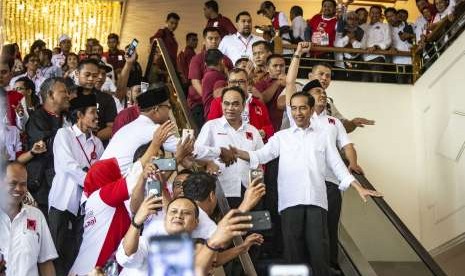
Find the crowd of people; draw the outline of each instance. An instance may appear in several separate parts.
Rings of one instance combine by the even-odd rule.
[[[384,11],[388,23],[382,23],[382,10],[379,6],[351,11],[331,0],[323,0],[321,12],[305,22],[302,7],[292,6],[290,25],[284,12],[277,12],[273,2],[264,1],[257,12],[270,19],[271,31],[277,33],[283,40],[298,45],[290,54],[291,62],[287,70],[283,55],[269,39],[252,34],[252,15],[245,10],[236,15],[235,24],[219,13],[217,1],[205,2],[204,13],[208,21],[202,33],[203,47],[201,52],[195,53],[199,39],[196,33],[186,34],[186,49],[180,52],[174,34],[180,19],[176,13],[167,14],[165,27],[158,30],[150,40],[162,39],[185,87],[189,108],[200,133],[180,137],[175,132],[178,127],[172,120],[171,89],[158,52],[153,62],[158,69],[147,79],[143,78],[136,50],[133,54],[120,48],[118,34],[109,34],[107,40],[108,51],[94,38],[88,38],[85,49],[73,54],[70,36],[61,35],[58,40],[59,47],[52,50],[41,40],[36,40],[23,58],[15,44],[4,45],[0,60],[0,85],[6,104],[2,130],[2,158],[8,161],[0,187],[0,275],[100,275],[102,268],[109,275],[148,275],[149,265],[150,237],[188,233],[195,241],[195,275],[212,275],[221,267],[230,276],[237,267],[234,260],[252,247],[266,243],[265,237],[272,237],[274,249],[269,258],[282,258],[287,264],[306,263],[315,275],[341,275],[338,259],[338,227],[341,208],[341,191],[353,187],[363,199],[381,194],[362,187],[351,173],[363,174],[355,148],[347,133],[376,122],[363,118],[346,119],[326,92],[331,83],[332,65],[325,63],[314,64],[304,86],[296,84],[301,58],[307,55],[330,58],[332,54],[312,51],[314,45],[357,48],[409,50],[414,41],[423,43],[432,25],[442,20],[452,20],[454,2],[437,0],[434,5],[424,0],[416,1],[422,15],[414,25],[408,23],[407,11],[389,8]],[[252,233],[250,210],[269,210],[274,228],[268,233]],[[351,60],[386,61],[386,56],[370,53],[365,55],[337,54],[335,66],[349,66]],[[219,187],[232,210],[222,216],[218,211]],[[251,180],[250,171],[257,168],[263,171],[263,177]],[[163,169],[157,160],[171,162],[175,167]],[[231,240],[239,236],[245,237],[242,244],[233,246]],[[159,192],[147,188],[154,181],[161,184]],[[394,62],[408,62],[406,57],[394,57]],[[261,254],[252,254],[255,263]],[[340,158],[342,152],[348,165]]]

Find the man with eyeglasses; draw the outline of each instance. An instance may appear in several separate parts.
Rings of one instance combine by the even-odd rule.
[[[23,77],[27,77],[33,81],[35,85],[35,93],[38,95],[40,91],[40,87],[44,80],[45,80],[39,73],[39,58],[33,54],[29,54],[24,57],[23,63],[26,68],[26,72],[15,77],[11,79],[9,83],[10,87],[14,87],[14,85],[19,78]]]
[[[257,129],[265,143],[274,133],[274,129],[270,120],[268,110],[265,104],[251,93],[252,86],[249,85],[248,76],[247,72],[243,69],[235,68],[229,73],[228,84],[229,87],[234,87],[236,86],[241,88],[247,92],[247,98],[242,115],[242,119],[245,123],[249,123]],[[218,97],[211,102],[210,109],[207,120],[211,120],[223,117],[222,104],[222,98]]]
[[[222,107],[223,117],[208,121],[202,128],[197,138],[196,145],[210,148],[216,154],[215,161],[219,166],[222,173],[218,177],[220,183],[231,208],[237,208],[240,204],[248,184],[249,167],[248,162],[241,160],[235,160],[234,153],[230,150],[231,146],[240,148],[244,147],[250,150],[263,148],[263,140],[258,130],[253,126],[243,121],[242,114],[246,101],[246,93],[239,87],[227,87],[222,92]]]

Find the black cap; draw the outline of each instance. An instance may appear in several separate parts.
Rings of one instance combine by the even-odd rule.
[[[89,107],[93,106],[97,106],[97,102],[95,94],[92,93],[92,94],[87,95],[81,94],[77,97],[76,97],[71,100],[70,101],[70,105],[69,110],[72,111],[76,109]]]
[[[101,60],[99,60],[98,63],[98,67],[101,69],[105,69],[106,73],[108,73],[112,71],[113,69],[104,62]]]
[[[144,109],[151,107],[153,107],[166,101],[169,99],[167,88],[163,87],[159,87],[161,88],[150,89],[148,90],[144,93],[140,94],[137,98],[137,100],[139,108]]]
[[[272,7],[275,8],[274,4],[270,1],[265,1],[261,3],[260,8],[257,12],[257,14],[260,14],[264,12],[264,8],[265,9]]]
[[[318,87],[323,89],[322,85],[321,85],[320,81],[315,79],[316,80],[313,80],[304,85],[303,89],[302,87],[302,92],[309,92],[311,89],[316,88]]]

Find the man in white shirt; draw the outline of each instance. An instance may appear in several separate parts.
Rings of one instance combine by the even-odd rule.
[[[291,38],[294,44],[295,43],[305,40],[305,31],[308,25],[307,24],[303,17],[303,9],[299,6],[293,6],[290,11],[290,15],[292,30],[291,34],[292,34]]]
[[[216,162],[220,167],[221,173],[218,177],[220,183],[231,208],[237,208],[241,202],[243,194],[248,185],[249,171],[249,166],[248,162],[241,160],[236,160],[233,153],[229,148],[232,146],[249,150],[256,150],[263,147],[263,142],[259,132],[256,128],[249,124],[245,124],[242,120],[242,112],[244,108],[246,97],[245,93],[240,87],[230,87],[223,90],[222,95],[222,101],[223,117],[208,121],[202,128],[196,140],[196,145],[208,148],[215,154]]]
[[[66,60],[67,55],[71,52],[72,44],[71,39],[68,35],[64,34],[62,34],[59,38],[58,40],[61,52],[53,55],[51,61],[53,65],[61,68],[65,62]]]
[[[4,259],[4,263],[0,262],[0,275],[4,271],[6,276],[40,276],[38,275],[55,276],[55,271],[53,262],[58,256],[49,231],[45,218],[39,209],[22,203],[27,193],[27,172],[25,166],[19,163],[14,162],[7,165],[5,177],[0,182],[0,194],[2,197],[0,201],[0,253]]]
[[[250,161],[251,169],[280,156],[278,176],[278,209],[281,215],[284,241],[284,258],[291,263],[309,263],[315,275],[329,275],[329,256],[327,222],[327,211],[328,206],[325,182],[326,168],[331,168],[340,182],[340,189],[344,189],[351,185],[355,188],[364,200],[370,195],[375,196],[380,195],[376,192],[364,189],[349,172],[340,157],[334,144],[330,140],[326,132],[313,125],[310,119],[313,113],[314,99],[306,93],[299,92],[293,95],[290,101],[292,116],[297,126],[277,132],[262,149],[255,151],[246,151],[235,149],[238,158]]]
[[[52,182],[52,186],[49,195],[49,223],[52,237],[60,257],[54,262],[56,267],[57,275],[67,275],[74,261],[79,249],[78,243],[80,232],[82,229],[82,218],[80,212],[80,204],[85,177],[88,170],[100,157],[104,150],[102,142],[97,137],[92,134],[92,130],[96,128],[98,121],[96,96],[93,94],[88,95],[80,95],[70,101],[70,120],[73,125],[69,127],[64,127],[58,130],[54,140],[53,147],[55,175]]]
[[[63,73],[61,67],[56,66],[51,63],[51,58],[52,60],[53,55],[52,51],[48,49],[43,49],[39,51],[40,66],[41,64],[39,71],[42,77],[45,79],[53,77],[62,77]]]
[[[370,15],[370,23],[366,30],[366,40],[365,48],[370,52],[378,50],[387,50],[391,46],[392,38],[390,26],[386,23],[382,23],[382,7],[375,5],[370,8],[369,17]],[[385,62],[385,55],[370,54],[364,54],[364,61],[367,61],[381,63]],[[382,82],[382,75],[378,73],[372,73],[364,73],[362,79],[363,81]],[[369,64],[366,69],[376,71],[383,71],[384,66],[379,64]]]
[[[23,77],[27,77],[33,81],[35,85],[35,91],[36,95],[39,95],[40,89],[40,87],[44,81],[45,80],[41,75],[39,71],[39,58],[32,54],[27,54],[24,58],[23,62],[26,68],[26,72],[15,77],[11,79],[9,85],[10,87],[14,87],[15,83],[19,78]]]
[[[252,18],[250,14],[246,11],[241,11],[236,17],[236,24],[238,31],[237,33],[225,36],[221,41],[218,48],[222,53],[230,58],[233,64],[240,58],[247,58],[252,61],[252,44],[259,40],[263,40],[263,38],[257,36],[252,33]]]

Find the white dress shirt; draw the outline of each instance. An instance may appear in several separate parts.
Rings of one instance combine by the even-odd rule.
[[[293,37],[297,39],[298,38],[302,39],[300,40],[305,40],[305,31],[307,27],[308,26],[306,21],[304,20],[302,16],[296,16],[292,21],[292,27]]]
[[[250,167],[255,168],[260,164],[264,164],[279,156],[280,158],[278,173],[278,211],[280,212],[287,208],[299,205],[311,205],[318,206],[327,210],[328,206],[325,181],[326,171],[326,167],[330,167],[337,177],[340,182],[340,189],[344,189],[350,185],[355,179],[349,172],[326,131],[323,131],[317,127],[310,125],[307,129],[303,129],[295,126],[285,130],[282,130],[274,134],[263,148],[257,151],[249,151],[250,159]]]
[[[402,22],[396,27],[391,25],[392,33],[392,47],[399,51],[410,51],[412,44],[407,40],[403,41],[400,39],[399,32],[403,32],[404,27],[405,29],[405,24],[406,23]],[[393,62],[393,63],[398,64],[412,64],[411,57],[407,56],[392,56]]]
[[[243,123],[237,130],[233,128],[223,115],[223,117],[206,122],[202,128],[196,140],[196,144],[211,148],[211,152],[216,153],[216,162],[220,167],[221,172],[218,177],[220,183],[224,191],[226,197],[241,197],[241,182],[244,187],[248,187],[249,177],[249,165],[246,161],[238,159],[237,162],[227,167],[219,159],[221,152],[221,147],[227,148],[231,145],[237,148],[250,151],[256,150],[263,147],[263,141],[257,129],[253,125]]]
[[[373,24],[369,24],[365,33],[366,37],[366,43],[365,48],[369,48],[371,47],[378,46],[381,50],[385,50],[389,48],[392,40],[391,29],[389,25],[385,23],[378,22]],[[370,61],[378,57],[386,58],[384,55],[366,54],[364,56],[364,61]]]
[[[61,211],[68,211],[75,215],[77,215],[79,209],[84,181],[86,173],[82,168],[89,167],[100,158],[104,150],[103,144],[97,136],[91,135],[87,140],[85,135],[75,124],[71,127],[64,127],[59,129],[55,137],[53,145],[54,165],[56,174],[53,179],[51,189],[49,195],[49,207],[53,207]],[[94,152],[96,159],[92,159],[91,155]]]
[[[47,67],[43,67],[39,69],[39,72],[41,76],[45,79],[51,78],[54,77],[62,77],[63,75],[63,73],[61,67],[58,67],[52,64],[51,65]]]
[[[140,114],[138,118],[132,122],[119,129],[117,133],[112,137],[101,158],[103,160],[105,159],[116,158],[120,167],[121,172],[124,176],[133,162],[134,154],[139,147],[152,141],[154,133],[160,125],[155,123],[148,117],[142,114]],[[163,145],[164,150],[170,152],[175,152],[179,140],[180,139],[172,135],[167,139]],[[195,147],[194,154],[199,159],[211,159],[214,155],[204,148]]]
[[[13,161],[16,160],[16,156],[17,152],[21,152],[22,150],[22,145],[20,137],[20,133],[19,129],[15,126],[5,125],[3,134],[4,136],[2,139],[2,143],[4,143],[5,150],[7,154],[8,158],[9,161]]]
[[[46,221],[44,216],[39,209],[28,205],[23,205],[20,211],[12,221],[9,217],[0,207],[0,252],[3,256],[6,262],[6,276],[39,276],[38,264],[58,258],[58,256]]]
[[[263,38],[255,35],[251,34],[246,38],[242,36],[238,31],[237,33],[225,36],[221,41],[218,48],[222,53],[230,58],[233,64],[240,58],[244,57],[249,58],[251,61],[253,57],[252,54],[252,44],[257,41],[263,40]]]

